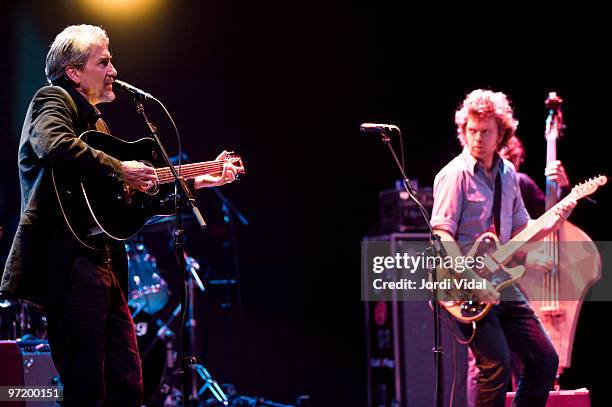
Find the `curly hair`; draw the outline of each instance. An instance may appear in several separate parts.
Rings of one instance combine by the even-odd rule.
[[[481,119],[490,117],[494,117],[498,125],[499,131],[502,137],[498,150],[505,146],[508,141],[514,135],[519,122],[513,116],[513,110],[507,97],[504,93],[489,90],[477,89],[468,94],[458,110],[455,113],[455,122],[457,126],[457,136],[462,146],[466,146],[466,137],[465,133],[467,122],[469,117],[475,117]]]

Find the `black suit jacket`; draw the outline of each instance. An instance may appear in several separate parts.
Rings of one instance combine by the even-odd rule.
[[[52,169],[59,168],[73,173],[103,177],[121,177],[121,162],[101,151],[93,149],[77,138],[85,130],[95,129],[107,131],[107,127],[100,118],[99,111],[72,87],[47,86],[38,90],[28,108],[24,122],[19,147],[18,157],[21,192],[21,218],[5,265],[0,291],[46,307],[55,305],[63,292],[70,274],[75,249],[80,245],[69,230],[61,213],[52,181]],[[127,266],[123,242],[112,242],[113,262],[120,281],[127,283]]]

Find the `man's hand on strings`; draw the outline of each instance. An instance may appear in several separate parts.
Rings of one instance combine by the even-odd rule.
[[[551,162],[546,166],[545,171],[545,176],[549,177],[552,180],[556,181],[560,188],[565,188],[569,186],[569,180],[565,170],[560,160],[556,160]]]
[[[217,176],[208,174],[200,176],[195,178],[195,188],[198,189],[205,187],[221,186],[233,182],[237,179],[238,174],[244,170],[242,166],[239,166],[233,163],[228,157],[231,153],[225,150],[217,156],[215,160],[220,161],[226,160],[223,166],[221,174]]]
[[[525,261],[525,268],[528,270],[543,273],[545,273],[551,270],[554,264],[553,259],[545,254],[539,250],[528,251]]]
[[[125,185],[143,192],[154,186],[158,179],[155,169],[152,167],[148,166],[141,162],[137,161],[121,161],[122,169],[122,173]]]

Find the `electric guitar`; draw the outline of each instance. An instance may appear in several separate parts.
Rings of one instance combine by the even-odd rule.
[[[135,235],[152,216],[169,216],[174,214],[174,179],[169,167],[165,166],[161,153],[154,139],[145,138],[132,142],[124,141],[108,134],[92,130],[85,132],[78,137],[93,148],[104,152],[121,161],[137,160],[155,168],[159,181],[144,192],[125,186],[123,182],[111,177],[99,177],[77,176],[59,168],[54,168],[52,172],[53,182],[60,207],[69,228],[77,239],[86,246],[93,248],[89,236],[100,231],[117,240],[125,240]],[[192,179],[198,176],[208,174],[217,176],[222,174],[224,164],[229,161],[240,167],[239,173],[245,173],[240,156],[231,155],[223,160],[186,164],[174,167],[183,179]]]
[[[592,194],[600,187],[607,183],[607,176],[599,176],[575,186],[568,195],[529,226],[524,229],[505,244],[501,245],[498,238],[494,233],[486,232],[478,237],[466,256],[472,257],[483,256],[484,267],[472,269],[474,272],[491,283],[493,287],[499,291],[513,283],[523,276],[525,271],[522,265],[511,267],[507,266],[515,253],[543,228],[551,222],[556,215],[556,208],[571,199],[578,200]],[[461,300],[439,301],[442,306],[455,318],[464,323],[469,323],[483,319],[494,304],[476,301],[472,299],[459,299]]]

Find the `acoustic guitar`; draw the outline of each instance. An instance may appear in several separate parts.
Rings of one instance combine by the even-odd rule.
[[[174,180],[170,168],[166,166],[156,142],[150,137],[131,142],[125,141],[108,134],[93,130],[84,132],[79,138],[93,148],[104,152],[121,161],[137,160],[155,168],[159,181],[144,192],[128,187],[117,178],[79,176],[56,167],[52,172],[53,181],[60,207],[68,226],[76,238],[84,245],[93,248],[90,237],[100,231],[117,240],[126,240],[135,235],[149,219],[155,216],[169,216],[174,214],[175,198]],[[222,174],[224,163],[230,162],[240,167],[239,173],[245,173],[241,157],[235,155],[231,155],[222,160],[186,164],[174,167],[181,178],[186,180],[207,174],[218,176]]]

